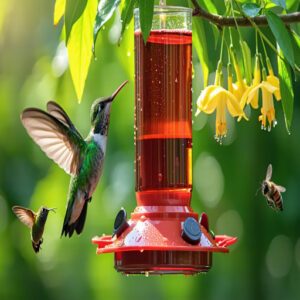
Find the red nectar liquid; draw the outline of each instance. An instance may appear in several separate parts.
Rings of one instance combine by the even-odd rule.
[[[135,32],[135,71],[136,77],[135,130],[136,154],[135,168],[136,172],[136,189],[137,201],[139,205],[189,205],[191,196],[192,182],[192,151],[191,94],[192,81],[191,77],[192,67],[191,63],[192,45],[192,36],[190,31],[170,30],[151,31],[146,45],[140,32]]]

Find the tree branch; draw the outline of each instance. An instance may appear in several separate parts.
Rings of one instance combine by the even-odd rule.
[[[193,12],[193,16],[201,17],[218,26],[219,27],[236,27],[235,21],[233,17],[225,17],[218,15],[210,13],[203,9],[196,0],[191,0],[195,8]],[[235,18],[238,25],[246,27],[248,26],[252,26],[249,20],[250,18],[257,26],[264,26],[269,25],[267,21],[266,16],[262,15],[261,16],[251,17],[253,18],[237,17]],[[300,22],[300,12],[296,12],[283,15],[278,15],[285,24]]]

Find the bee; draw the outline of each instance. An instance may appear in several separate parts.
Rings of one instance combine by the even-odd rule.
[[[273,165],[269,164],[267,171],[265,180],[262,183],[262,194],[266,197],[267,203],[271,208],[277,211],[282,211],[283,209],[283,201],[281,193],[287,191],[284,187],[277,185],[273,182],[271,181],[272,173],[272,166]]]

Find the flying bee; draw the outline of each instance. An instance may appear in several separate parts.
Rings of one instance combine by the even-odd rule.
[[[262,183],[262,194],[266,197],[267,203],[271,208],[277,211],[282,211],[283,209],[283,201],[281,193],[287,191],[284,187],[277,185],[273,182],[271,181],[272,173],[272,166],[273,165],[269,164],[267,171],[265,180]]]

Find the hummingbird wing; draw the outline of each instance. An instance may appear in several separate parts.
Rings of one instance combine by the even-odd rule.
[[[86,146],[86,143],[81,136],[68,125],[67,125],[62,121],[54,116],[37,108],[28,108],[23,111],[21,115],[21,120],[30,137],[36,142],[49,158],[53,160],[70,175],[76,175],[78,168],[82,161],[81,152]]]
[[[31,229],[35,221],[36,215],[32,210],[19,206],[13,206],[12,209],[15,214],[23,224],[24,224]]]
[[[60,121],[67,127],[71,129],[74,133],[75,134],[83,140],[83,138],[80,133],[79,133],[69,117],[62,107],[57,103],[53,101],[49,101],[47,104],[47,110],[49,114],[50,114]]]

